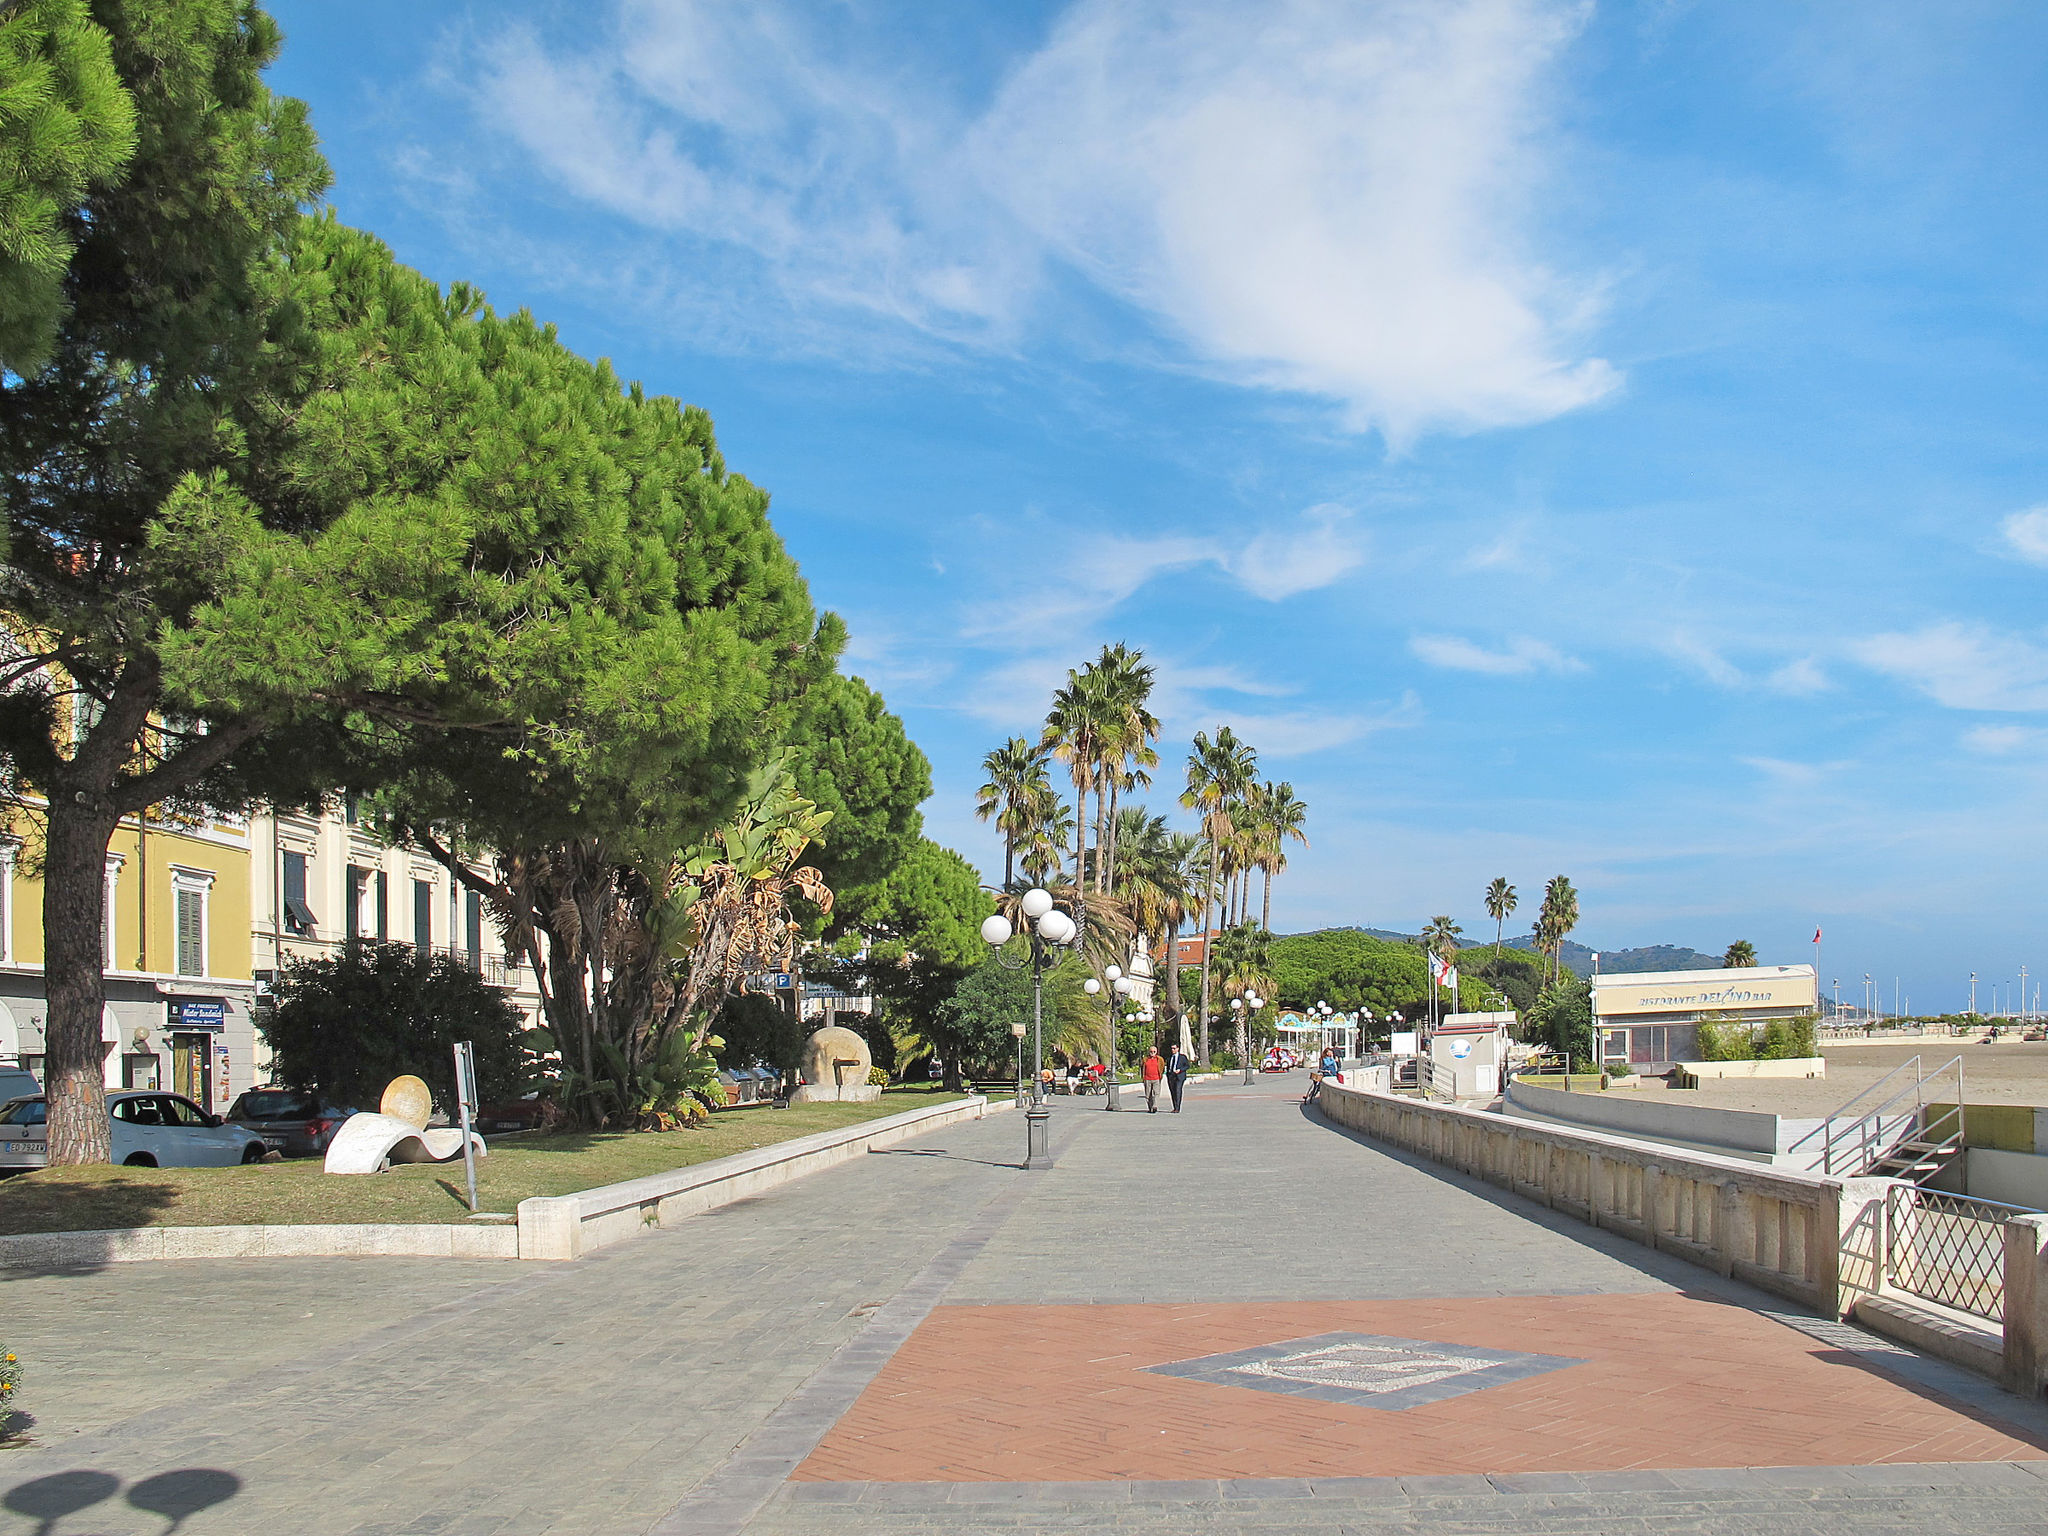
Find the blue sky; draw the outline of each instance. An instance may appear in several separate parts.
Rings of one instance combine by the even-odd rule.
[[[818,598],[852,626],[850,667],[882,690],[935,762],[930,833],[999,869],[996,841],[970,814],[980,755],[1040,719],[1051,686],[1108,640],[1137,644],[1159,665],[1169,771],[1195,730],[1231,723],[1311,806],[1311,842],[1275,888],[1276,929],[1351,922],[1409,928],[1441,910],[1482,931],[1485,881],[1505,873],[1532,907],[1548,875],[1573,876],[1590,945],[1756,943],[1765,962],[1806,962],[1824,926],[1823,980],[1897,979],[1919,1009],[1962,1005],[1966,977],[2048,972],[2042,803],[2048,730],[2048,389],[2047,10],[2026,4],[1354,3],[786,3],[272,0],[289,40],[274,83],[309,100],[336,173],[333,204],[423,271],[557,321],[568,343],[712,412],[730,464],[763,485]]]

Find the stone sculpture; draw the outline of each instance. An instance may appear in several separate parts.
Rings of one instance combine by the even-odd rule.
[[[874,1102],[881,1096],[881,1086],[867,1082],[873,1059],[866,1041],[857,1033],[841,1026],[828,1026],[815,1032],[807,1041],[800,1067],[805,1084],[791,1095],[791,1102]]]
[[[385,1089],[378,1113],[360,1113],[346,1119],[329,1144],[323,1170],[331,1174],[374,1174],[393,1163],[446,1162],[463,1155],[465,1134],[459,1127],[428,1128],[432,1104],[430,1089],[419,1077],[408,1075],[394,1079]],[[481,1136],[470,1133],[478,1156],[487,1155],[487,1148]]]

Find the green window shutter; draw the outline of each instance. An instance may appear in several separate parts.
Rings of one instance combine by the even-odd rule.
[[[375,873],[375,936],[380,943],[389,937],[388,922],[389,917],[388,902],[388,878],[386,872],[380,869]]]
[[[180,889],[176,894],[176,968],[178,974],[186,976],[204,975],[203,893]]]
[[[422,949],[430,949],[432,942],[432,911],[434,888],[433,882],[414,880],[413,923],[415,945]]]

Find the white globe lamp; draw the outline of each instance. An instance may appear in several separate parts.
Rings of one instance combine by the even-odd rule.
[[[1100,984],[1095,978],[1089,977],[1083,983],[1084,992],[1091,996],[1100,992]]]
[[[980,926],[980,933],[983,939],[992,946],[999,946],[1007,942],[1012,935],[1012,927],[1008,919],[1000,914],[994,914],[984,919]]]
[[[1034,922],[1045,917],[1053,909],[1053,899],[1050,893],[1041,888],[1032,888],[1023,895],[1020,905],[1023,915]]]

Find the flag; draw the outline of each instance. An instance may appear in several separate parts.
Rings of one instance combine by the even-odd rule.
[[[1822,930],[1818,925],[1812,941],[1816,946],[1822,942]]]

